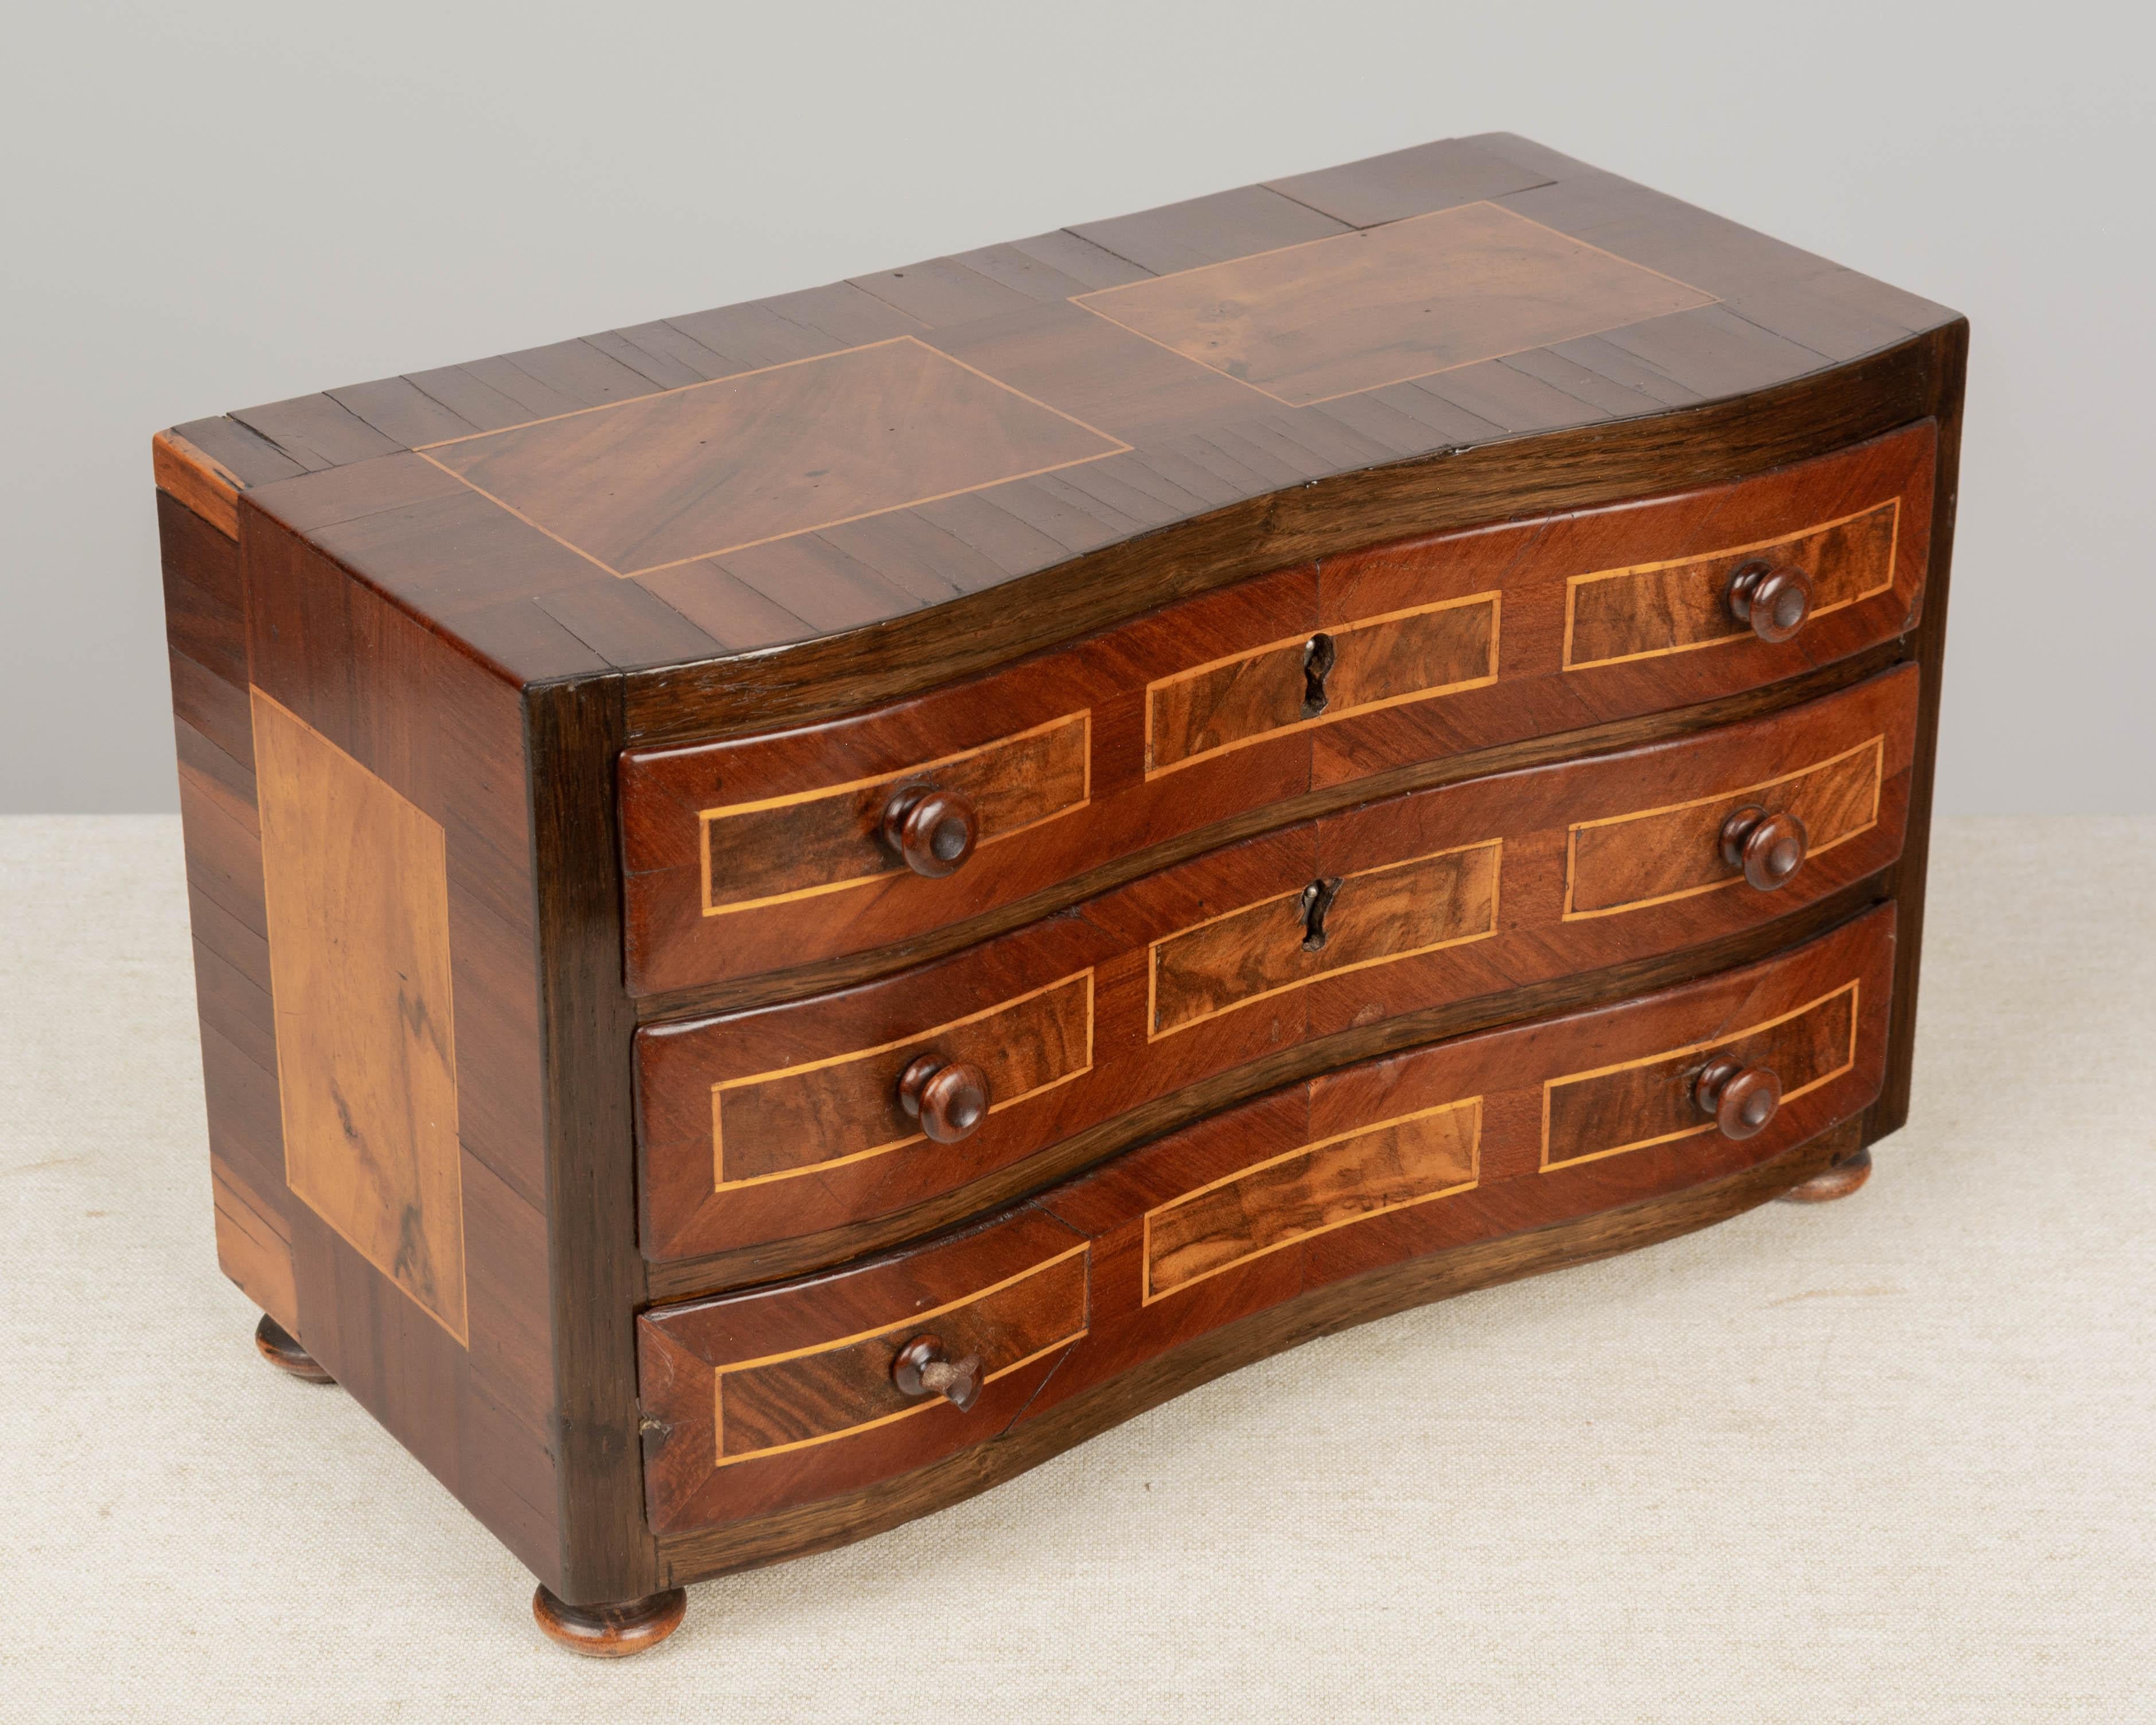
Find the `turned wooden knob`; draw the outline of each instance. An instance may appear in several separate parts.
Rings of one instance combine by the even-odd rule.
[[[939,879],[954,873],[974,851],[978,835],[976,811],[965,796],[918,783],[901,787],[886,805],[880,824],[882,838],[917,875]]]
[[[963,1412],[971,1409],[979,1394],[981,1360],[977,1354],[969,1354],[955,1362],[947,1359],[940,1337],[926,1333],[909,1342],[898,1355],[892,1367],[892,1380],[903,1394],[916,1398],[931,1394],[941,1394]]]
[[[917,1057],[902,1071],[897,1086],[900,1106],[909,1117],[918,1119],[925,1133],[937,1142],[955,1142],[972,1134],[989,1111],[988,1084],[981,1069],[968,1061],[947,1062],[932,1054]]]
[[[1728,814],[1721,828],[1719,851],[1730,867],[1741,869],[1747,881],[1761,892],[1777,891],[1798,875],[1808,853],[1808,831],[1800,819],[1788,811],[1770,814],[1757,805],[1748,805]]]
[[[1713,1116],[1720,1131],[1727,1138],[1741,1141],[1756,1135],[1772,1121],[1779,1109],[1781,1096],[1780,1081],[1769,1068],[1748,1067],[1725,1055],[1712,1061],[1698,1076],[1694,1087],[1694,1101],[1702,1112]]]
[[[1728,608],[1738,621],[1748,624],[1759,639],[1769,643],[1784,642],[1797,634],[1810,614],[1814,591],[1810,577],[1799,567],[1754,561],[1742,565],[1732,576],[1727,595]]]

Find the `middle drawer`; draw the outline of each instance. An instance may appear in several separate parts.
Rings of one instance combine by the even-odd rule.
[[[778,1006],[646,1027],[637,1034],[642,1245],[648,1259],[668,1260],[795,1240],[905,1211],[1018,1163],[1081,1132],[1204,1080],[1322,1035],[1701,943],[1784,916],[1892,863],[1902,848],[1919,672],[1907,665],[1819,701],[1744,724],[1627,752],[1433,788],[1278,830],[1199,856],[950,958],[844,991]]]

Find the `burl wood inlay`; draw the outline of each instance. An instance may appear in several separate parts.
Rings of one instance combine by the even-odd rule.
[[[427,447],[427,457],[527,521],[618,576],[643,575],[769,541],[1097,459],[1128,446],[907,336]]]
[[[1322,708],[1311,711],[1308,662],[1317,634],[1299,634],[1251,651],[1214,660],[1147,685],[1147,768],[1148,777],[1303,726],[1328,723],[1373,710],[1485,686],[1496,678],[1501,595],[1492,591],[1365,619],[1322,631],[1333,656],[1322,679]]]
[[[982,1383],[989,1384],[1087,1334],[1088,1246],[1081,1243],[1014,1276],[942,1305],[908,1313],[895,1324],[719,1369],[713,1385],[717,1466],[826,1443],[940,1409],[955,1418],[939,1397],[908,1398],[891,1380],[892,1360],[910,1338],[928,1331],[940,1337],[950,1358],[978,1353],[983,1363]]]
[[[1712,303],[1716,296],[1620,258],[1492,203],[1479,203],[1081,295],[1076,303],[1290,406],[1303,406]]]
[[[1744,1065],[1769,1066],[1780,1080],[1782,1106],[1830,1082],[1854,1066],[1857,1055],[1861,983],[1854,982],[1773,1019],[1727,1034],[1631,1061],[1549,1081],[1544,1086],[1543,1169],[1546,1171],[1717,1131],[1716,1122],[1699,1111],[1690,1081],[1712,1055],[1726,1054]]]
[[[1092,1059],[1093,973],[1090,970],[1018,999],[880,1047],[717,1084],[711,1089],[716,1189],[721,1191],[829,1168],[904,1148],[924,1140],[917,1122],[900,1107],[898,1077],[916,1057],[926,1054],[978,1065],[987,1077],[992,1115],[1089,1071]]]
[[[1143,1301],[1146,1304],[1253,1259],[1368,1218],[1469,1190],[1476,1183],[1481,1098],[1472,1097],[1355,1130],[1254,1164],[1147,1212],[1144,1218]]]
[[[868,778],[766,799],[700,810],[705,915],[718,915],[843,889],[904,870],[906,865],[879,836],[882,812],[898,788],[916,781],[968,798],[978,814],[981,849],[1087,804],[1090,781],[1090,713],[1081,711],[986,745]]]
[[[1152,944],[1149,1037],[1157,1038],[1319,978],[1488,937],[1496,931],[1502,843],[1495,839],[1342,876],[1322,919],[1323,944],[1312,947],[1300,891],[1236,909]]]
[[[287,1181],[293,1193],[462,1343],[467,1337],[465,1261],[451,982],[445,839],[442,826],[259,689],[252,691],[253,739],[258,782],[276,1054]]]
[[[1568,830],[1566,920],[1609,915],[1740,885],[1744,876],[1722,855],[1719,838],[1724,819],[1740,807],[1756,804],[1770,814],[1788,811],[1802,820],[1808,834],[1807,862],[1869,830],[1877,823],[1885,777],[1885,737],[1881,735],[1825,761],[1768,781],[1738,787],[1687,803],[1576,824]]]
[[[1730,578],[1740,565],[1754,558],[1797,566],[1810,578],[1814,590],[1810,621],[1886,591],[1893,584],[1900,500],[1892,499],[1866,510],[1794,534],[1688,557],[1573,577],[1568,594],[1563,664],[1568,670],[1683,652],[1752,636],[1750,627],[1732,615],[1725,599]]]

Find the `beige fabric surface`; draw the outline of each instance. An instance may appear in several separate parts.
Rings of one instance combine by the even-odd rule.
[[[177,821],[118,817],[0,822],[0,1203],[7,1255],[0,1316],[0,1719],[265,1720],[994,1720],[2113,1721],[2156,1717],[2156,896],[2147,879],[2156,822],[2010,820],[1942,825],[1912,1125],[1881,1148],[1871,1185],[1843,1204],[1769,1207],[1682,1241],[1391,1318],[1260,1364],[1157,1411],[973,1502],[844,1551],[693,1588],[686,1626],[663,1649],[621,1666],[579,1662],[543,1641],[528,1616],[529,1577],[341,1392],[288,1382],[254,1355],[251,1306],[216,1271]]]

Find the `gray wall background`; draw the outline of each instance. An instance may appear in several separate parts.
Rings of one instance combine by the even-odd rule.
[[[2150,412],[2156,401],[2149,175],[2156,154],[2148,10],[2056,3],[2032,12],[1907,3],[1420,5],[1351,1],[791,7],[762,17],[726,5],[207,3],[46,6],[13,23],[0,85],[0,331],[8,360],[0,494],[0,812],[155,810],[175,807],[147,447],[153,429],[204,413],[790,289],[1461,132],[1515,130],[1968,312],[1975,326],[1939,795],[1946,813],[2156,812]]]

